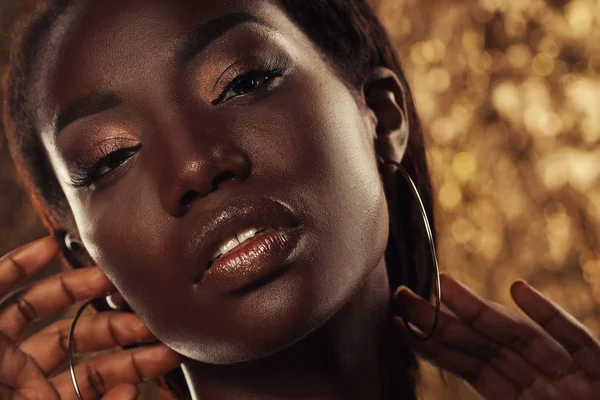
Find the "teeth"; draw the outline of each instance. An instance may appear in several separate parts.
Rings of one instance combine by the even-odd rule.
[[[227,239],[223,242],[221,244],[212,256],[211,261],[213,261],[217,258],[228,253],[244,242],[253,237],[258,233],[265,231],[265,229],[258,229],[254,227],[251,227],[239,232],[234,236]]]
[[[213,255],[211,259],[212,262],[214,260],[222,254],[220,250],[218,248],[215,253]]]
[[[252,237],[254,237],[257,232],[257,229],[253,227],[247,229],[236,234],[236,237],[240,244],[241,243]]]
[[[224,255],[236,247],[240,244],[236,237],[232,237],[227,240],[221,245],[219,247],[219,251]]]

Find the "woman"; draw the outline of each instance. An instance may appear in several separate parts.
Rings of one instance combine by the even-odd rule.
[[[433,222],[431,192],[420,129],[408,86],[384,30],[364,0],[127,1],[79,1],[55,0],[27,25],[22,41],[15,45],[6,86],[5,122],[11,153],[39,214],[52,234],[1,258],[0,270],[3,294],[52,260],[60,252],[75,270],[50,278],[18,295],[0,313],[3,399],[75,399],[70,375],[50,376],[66,356],[66,339],[72,321],[61,321],[22,342],[18,340],[27,322],[61,310],[68,305],[117,290],[135,313],[104,312],[80,318],[74,331],[75,353],[160,341],[82,363],[74,370],[83,399],[134,399],[137,383],[181,366],[188,392],[177,395],[197,399],[375,399],[416,398],[414,353],[467,380],[486,399],[590,399],[600,385],[600,343],[571,317],[523,282],[513,284],[512,295],[531,320],[480,298],[449,276],[442,276],[442,299],[452,312],[440,312],[440,324],[428,342],[413,337],[402,318],[426,334],[432,327],[436,310],[425,300],[434,279],[420,206],[397,167],[401,161],[423,198],[426,213]]]

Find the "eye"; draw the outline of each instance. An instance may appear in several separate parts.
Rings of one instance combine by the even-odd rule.
[[[98,177],[102,177],[118,167],[136,152],[131,149],[120,149],[120,150],[110,153],[99,162],[95,171],[95,172]]]
[[[251,93],[258,90],[267,83],[275,78],[283,75],[283,69],[279,68],[278,69],[264,70],[253,70],[238,76],[225,88],[223,92],[213,103],[213,106],[226,101],[232,98]]]
[[[89,166],[82,166],[77,170],[73,171],[71,179],[68,185],[74,188],[80,188],[89,187],[104,178],[113,173],[124,163],[130,158],[141,148],[141,144],[134,147],[122,148],[107,154],[96,162]]]

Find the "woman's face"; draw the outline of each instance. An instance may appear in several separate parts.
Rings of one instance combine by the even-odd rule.
[[[38,122],[44,142],[73,211],[81,238],[92,259],[103,269],[138,314],[160,340],[187,357],[210,363],[236,362],[268,355],[295,342],[328,320],[350,298],[382,260],[388,234],[387,207],[375,160],[373,124],[359,101],[317,49],[274,2],[265,0],[197,1],[104,0],[78,4],[55,28],[39,63],[37,91],[43,95],[38,108]],[[245,233],[252,236],[252,228],[270,230],[257,235],[210,263],[218,248]]]

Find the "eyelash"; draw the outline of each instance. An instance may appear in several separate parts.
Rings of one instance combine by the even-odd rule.
[[[87,188],[114,173],[115,171],[141,148],[141,144],[132,147],[118,148],[113,144],[109,144],[100,148],[101,158],[97,161],[88,166],[80,166],[78,170],[72,172],[70,180],[67,185],[75,189]],[[270,65],[267,63],[264,67],[252,69],[235,77],[225,88],[216,100],[212,101],[212,105],[215,106],[228,101],[232,98],[246,95],[262,89],[274,79],[283,76],[287,68],[287,65],[278,65],[274,64]],[[255,77],[266,78],[258,87],[253,88],[243,93],[231,96],[226,96],[246,79]],[[109,162],[120,161],[117,166],[102,174],[98,171],[109,163]],[[128,157],[124,157],[114,158],[120,155],[127,155],[131,152],[132,154]]]
[[[271,64],[267,64],[262,67],[252,69],[239,75],[230,82],[225,88],[220,96],[211,103],[215,106],[230,100],[232,98],[242,96],[259,90],[276,78],[283,76],[287,68],[287,65]],[[226,95],[237,86],[245,82],[243,81],[252,77],[266,78],[266,80],[256,88],[251,89],[244,93],[228,97]]]
[[[77,170],[73,171],[70,179],[69,186],[76,189],[89,187],[91,186],[101,179],[107,177],[113,173],[141,148],[141,144],[131,147],[120,148],[113,143],[110,143],[100,148],[100,152],[101,158],[97,161],[88,166],[84,165],[79,166]],[[114,167],[107,172],[102,174],[98,173],[102,168],[115,162],[116,160],[119,164]],[[130,152],[131,154],[129,157],[117,157],[122,154],[125,156],[129,154]]]

